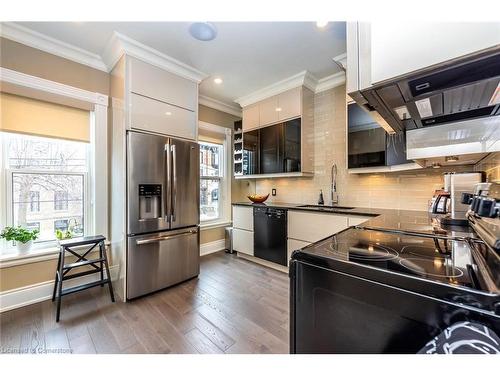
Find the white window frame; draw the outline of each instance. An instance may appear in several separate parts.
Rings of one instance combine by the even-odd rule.
[[[72,107],[89,110],[90,114],[90,138],[88,176],[85,189],[88,193],[86,208],[88,213],[86,222],[90,224],[87,234],[102,234],[109,240],[108,215],[108,96],[86,90],[0,67],[0,84],[2,84],[2,91],[6,92],[39,99],[47,98],[47,100]],[[0,172],[0,206],[7,207],[7,179],[5,167],[5,155],[0,155],[2,168]],[[0,224],[8,223],[9,216],[4,208],[0,212]],[[12,254],[8,254],[8,260],[3,260],[0,253],[0,266],[5,262],[15,261]],[[58,252],[58,247],[53,247],[53,253]],[[45,251],[43,256],[48,255]]]
[[[222,144],[223,149],[222,160],[220,160],[222,176],[220,178],[219,201],[219,218],[210,220],[200,221],[200,227],[203,229],[208,229],[223,226],[227,226],[231,221],[231,190],[232,162],[231,164],[232,156],[231,129],[217,125],[199,121],[199,128],[214,133],[224,134],[224,139],[221,143],[209,140],[204,140],[202,135],[198,140],[199,143],[207,143]],[[202,179],[218,179],[216,176],[208,176]],[[200,177],[200,185],[202,178]]]

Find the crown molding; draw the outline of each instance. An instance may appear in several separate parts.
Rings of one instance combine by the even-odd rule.
[[[323,78],[318,80],[314,75],[307,71],[304,71],[297,74],[268,86],[242,97],[236,99],[235,102],[241,105],[241,107],[245,107],[260,101],[294,88],[302,86],[306,87],[315,93],[321,92],[341,85],[345,83],[345,73],[342,71]]]
[[[233,115],[238,117],[242,117],[242,113],[240,105],[235,104],[231,104],[224,102],[218,100],[204,95],[199,95],[199,104]]]
[[[314,92],[317,93],[331,89],[338,86],[343,85],[346,81],[346,77],[344,72],[342,71],[341,71],[331,75],[318,80]]]
[[[182,77],[193,81],[199,83],[209,75],[196,69],[184,63],[158,51],[146,45],[117,32],[114,32],[107,45],[103,54],[103,59],[110,72],[121,56],[125,54],[156,66]]]
[[[14,41],[43,51],[93,68],[103,71],[108,72],[108,69],[99,55],[90,52],[32,30],[12,22],[2,22],[0,25],[0,36]]]
[[[303,71],[299,73],[287,78],[265,87],[245,96],[236,99],[235,102],[239,104],[243,107],[247,106],[267,98],[297,87],[306,86],[314,92],[317,80],[312,74],[307,71]]]
[[[347,68],[347,54],[346,52],[344,53],[334,57],[333,58],[334,61],[341,64],[344,68]]]

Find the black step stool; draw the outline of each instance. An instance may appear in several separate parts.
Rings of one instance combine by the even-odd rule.
[[[62,296],[91,288],[100,285],[102,288],[106,283],[108,285],[112,303],[115,302],[105,247],[105,237],[100,235],[60,241],[60,249],[57,268],[54,285],[52,301],[55,301],[57,293],[57,305],[56,322],[59,322],[61,301]],[[100,272],[100,280],[93,282],[65,289],[62,288],[62,281],[92,274]],[[93,269],[69,275],[67,275],[70,270],[82,266],[91,266]],[[99,246],[99,257],[96,259],[87,259],[86,256],[97,246]],[[65,259],[66,251],[77,257],[76,263],[65,264]],[[82,255],[78,254],[74,248],[83,246],[90,246]],[[104,278],[104,268],[106,271],[106,278]]]

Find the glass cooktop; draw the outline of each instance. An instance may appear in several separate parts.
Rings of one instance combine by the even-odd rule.
[[[476,289],[481,289],[473,275],[477,270],[469,243],[462,240],[453,240],[445,238],[435,238],[408,234],[384,232],[375,230],[352,228],[304,249],[302,251],[309,254],[368,266],[403,274],[449,284],[453,284]]]

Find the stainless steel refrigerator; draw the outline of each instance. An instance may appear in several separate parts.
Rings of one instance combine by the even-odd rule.
[[[127,299],[135,298],[178,283],[199,275],[199,148],[198,143],[150,134],[130,131],[127,134],[127,272],[126,276],[127,292]]]

